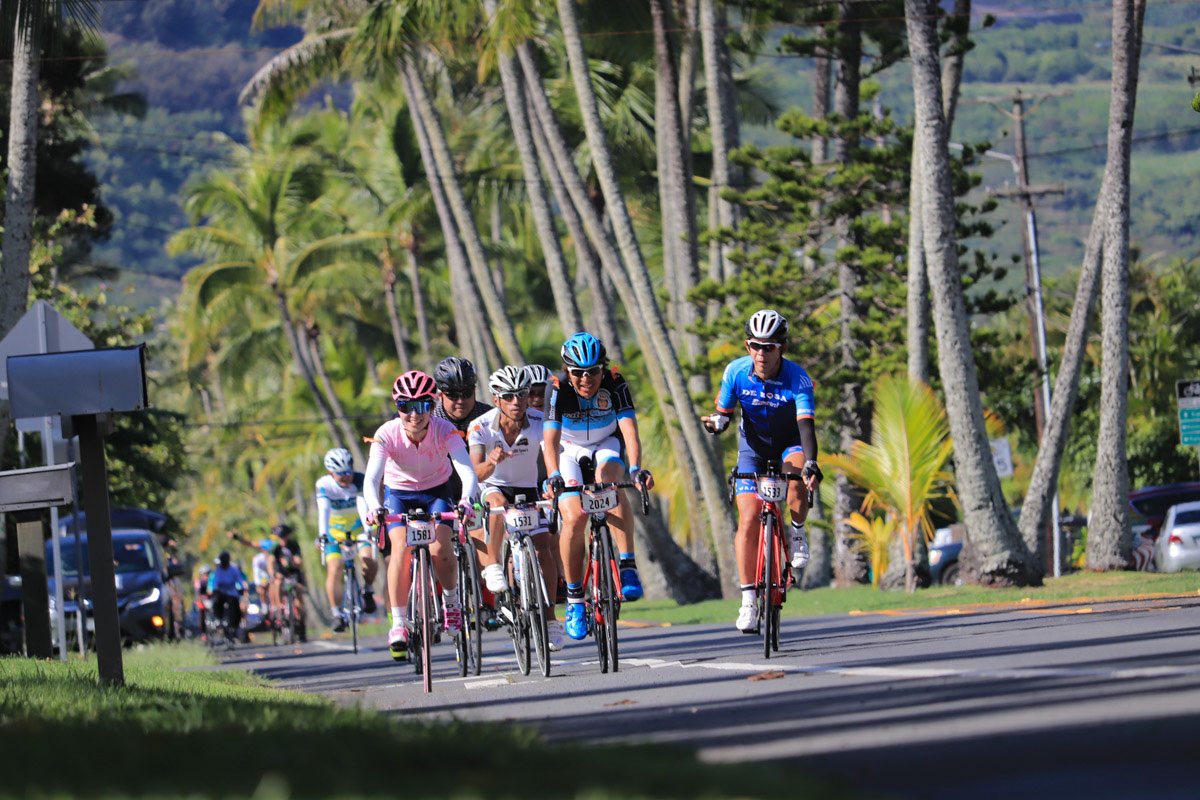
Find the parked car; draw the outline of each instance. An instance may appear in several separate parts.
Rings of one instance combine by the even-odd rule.
[[[179,583],[175,578],[183,573],[182,566],[168,559],[157,536],[149,530],[117,528],[113,532],[113,544],[116,588],[122,642],[127,643],[173,637],[181,621],[175,617],[182,600],[175,596]],[[81,533],[79,559],[70,537],[62,542],[64,609],[70,629],[77,623],[82,578],[84,623],[89,633],[94,629],[90,596],[90,565],[87,535]],[[55,591],[52,542],[46,542],[46,556],[52,616]]]
[[[1154,561],[1159,572],[1175,572],[1185,569],[1200,567],[1200,501],[1176,504],[1167,510],[1161,529],[1161,532],[1154,546]]]
[[[937,529],[929,549],[930,580],[933,585],[962,585],[963,581],[959,564],[959,557],[962,547],[963,526],[957,525]]]
[[[1200,481],[1159,486],[1146,487],[1132,491],[1129,496],[1130,507],[1144,517],[1149,529],[1144,534],[1153,540],[1158,538],[1160,529],[1168,509],[1175,504],[1200,501]],[[1135,527],[1135,534],[1141,532]]]

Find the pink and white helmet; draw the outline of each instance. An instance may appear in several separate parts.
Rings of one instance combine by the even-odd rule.
[[[394,383],[392,395],[394,401],[417,399],[432,397],[436,394],[436,385],[433,378],[426,373],[416,370],[412,370],[399,376]]]

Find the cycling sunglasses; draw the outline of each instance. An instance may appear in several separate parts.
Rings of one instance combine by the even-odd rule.
[[[746,344],[751,350],[758,351],[772,351],[781,347],[781,343],[755,340],[747,340]]]
[[[600,365],[587,368],[568,368],[568,373],[573,376],[578,378],[587,377],[592,377],[598,375],[603,369]]]
[[[453,401],[460,401],[465,400],[474,396],[474,391],[464,392],[457,392],[443,391],[442,394],[449,399]]]
[[[406,414],[414,413],[419,414],[429,413],[433,407],[433,400],[428,398],[422,398],[420,399],[403,399],[395,401],[397,408],[401,413]]]
[[[333,473],[338,477],[349,477],[353,475],[353,470],[348,470],[346,471]]]
[[[528,396],[530,392],[528,389],[522,389],[515,392],[508,392],[498,393],[497,395],[501,400],[510,402],[519,398],[524,398]]]

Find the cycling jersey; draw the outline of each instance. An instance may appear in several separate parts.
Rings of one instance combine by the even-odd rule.
[[[626,380],[613,370],[605,370],[598,393],[590,399],[581,397],[574,389],[565,375],[556,380],[546,404],[544,427],[548,429],[561,429],[562,442],[583,445],[598,444],[616,432],[618,420],[636,417],[630,391]]]
[[[252,576],[255,584],[260,585],[270,582],[269,560],[271,558],[266,551],[260,551],[252,558]]]
[[[318,516],[318,534],[331,536],[349,540],[366,526],[363,520],[366,513],[365,500],[362,494],[364,483],[364,474],[355,471],[350,486],[342,486],[334,476],[328,473],[317,480],[315,485]]]
[[[498,445],[511,456],[498,464],[492,474],[482,482],[483,486],[531,486],[536,484],[544,418],[541,412],[531,409],[526,410],[525,424],[512,445],[508,445],[504,434],[500,427],[500,409],[493,409],[475,421],[468,433],[468,444],[473,451],[477,448],[486,456]]]
[[[472,422],[492,410],[493,406],[484,402],[476,401],[471,411],[461,421],[450,418],[445,409],[441,398],[436,398],[432,417],[448,421],[453,425],[462,439],[467,441],[469,428]]]
[[[237,596],[245,586],[245,578],[240,569],[232,564],[227,568],[217,566],[210,572],[208,584],[209,592],[228,596]]]
[[[739,403],[742,409],[741,433],[751,450],[772,457],[778,457],[778,453],[799,441],[796,420],[811,419],[815,416],[814,385],[807,372],[799,365],[787,359],[782,359],[780,371],[775,377],[764,381],[755,374],[752,356],[747,355],[731,362],[725,370],[716,403],[717,411],[730,415]]]
[[[431,417],[425,438],[419,443],[413,443],[405,432],[403,420],[397,418],[386,422],[376,431],[370,451],[370,460],[381,459],[384,465],[384,483],[388,488],[412,491],[422,491],[445,484],[452,472],[451,461],[447,456],[460,452],[466,460],[466,445],[452,423],[437,417]]]

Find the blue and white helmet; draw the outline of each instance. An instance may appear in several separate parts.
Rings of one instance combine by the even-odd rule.
[[[327,471],[337,474],[341,474],[353,471],[353,458],[351,453],[345,448],[336,448],[328,450],[324,457],[324,466]]]
[[[567,366],[572,367],[586,368],[596,366],[603,366],[607,361],[605,346],[594,336],[585,332],[578,332],[563,343],[561,351],[562,360]]]

